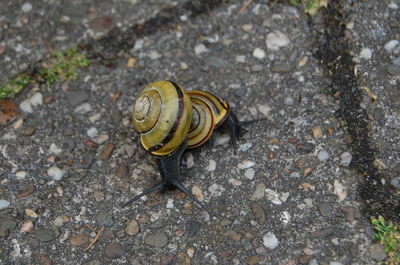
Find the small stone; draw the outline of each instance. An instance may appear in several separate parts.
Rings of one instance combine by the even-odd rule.
[[[45,229],[37,229],[35,233],[37,239],[43,242],[47,242],[52,240],[53,238],[53,234],[51,230]]]
[[[268,48],[268,49],[275,50],[279,50],[280,47],[282,47],[286,46],[290,44],[290,40],[289,39],[286,35],[279,31],[275,31],[268,34],[266,40],[266,44]]]
[[[52,143],[49,148],[49,152],[53,154],[57,155],[61,154],[63,150],[56,145],[57,144]]]
[[[6,200],[2,199],[0,201],[0,209],[4,209],[10,206],[10,202]]]
[[[0,237],[8,237],[10,233],[14,230],[17,224],[11,217],[7,216],[3,216],[1,217],[0,218]]]
[[[264,70],[264,66],[260,64],[254,64],[255,65],[252,65],[250,70],[252,71],[250,72],[260,72]]]
[[[90,21],[89,25],[92,30],[95,31],[100,32],[105,31],[111,28],[113,24],[113,20],[112,17],[108,16],[100,16],[102,17],[97,17]]]
[[[221,68],[222,67],[226,65],[224,64],[226,64],[224,60],[218,57],[214,56],[210,56],[205,59],[205,63],[210,66],[217,68]]]
[[[57,167],[50,167],[47,172],[48,176],[52,177],[53,179],[53,180],[57,181],[61,180],[65,173],[65,170],[61,169]]]
[[[258,264],[259,261],[259,257],[257,256],[253,256],[249,257],[246,261],[247,265],[253,265]]]
[[[208,52],[208,49],[204,46],[206,45],[200,44],[199,44],[195,46],[194,50],[196,55],[200,55],[199,54]]]
[[[109,258],[114,259],[118,258],[124,255],[124,250],[120,244],[114,241],[105,246],[104,250],[105,256]]]
[[[202,190],[200,186],[196,184],[196,186],[195,184],[192,188],[192,193],[199,201],[203,201],[204,197],[202,193]]]
[[[154,50],[153,50],[148,53],[148,57],[152,60],[155,60],[161,58],[162,56],[160,53]]]
[[[28,196],[32,193],[34,192],[35,188],[33,185],[30,185],[25,188],[25,189],[18,193],[17,197],[19,198],[23,198]]]
[[[250,32],[251,31],[253,27],[252,24],[244,24],[243,26],[242,24],[242,29],[246,32]]]
[[[351,206],[346,206],[342,208],[343,213],[344,212],[346,220],[350,223],[352,223],[356,220],[358,220],[361,216],[359,209],[356,208]]]
[[[162,248],[167,245],[168,241],[168,239],[164,232],[154,232],[146,235],[144,239],[144,242],[148,245],[160,248]]]
[[[74,111],[77,113],[81,114],[85,114],[91,111],[92,109],[91,105],[88,103],[84,103],[76,107]]]
[[[195,249],[192,247],[187,250],[187,255],[191,258],[193,258],[195,253]]]
[[[214,171],[216,168],[216,161],[211,159],[210,159],[207,168],[206,166],[206,170],[210,171]]]
[[[323,162],[324,161],[328,160],[330,156],[328,155],[330,154],[323,150],[321,151],[319,151],[317,155],[318,159]]]
[[[33,228],[33,226],[34,226],[32,221],[31,220],[27,220],[22,223],[20,231],[23,232],[28,232],[26,233],[32,232]]]
[[[261,183],[258,184],[257,183],[254,191],[250,198],[251,201],[256,201],[262,199],[264,196],[265,191],[266,187],[265,184]]]
[[[253,180],[255,175],[255,170],[253,168],[249,168],[245,170],[245,178],[250,179],[248,180]]]
[[[201,224],[198,221],[194,220],[188,220],[185,227],[186,235],[187,233],[188,237],[192,237],[196,235],[200,229],[201,228]]]
[[[359,57],[367,60],[371,59],[372,55],[372,50],[369,48],[363,48],[360,53],[359,56]]]
[[[253,56],[258,59],[262,59],[266,57],[266,54],[264,50],[259,48],[255,48],[253,52]]]
[[[324,216],[328,216],[332,213],[333,209],[332,205],[330,203],[326,202],[322,202],[321,204],[320,202],[318,209],[321,215]]]
[[[120,178],[123,178],[128,176],[129,171],[127,165],[123,164],[119,166],[116,171],[115,175]]]
[[[95,190],[93,194],[94,197],[96,201],[103,201],[105,198],[105,193],[103,191],[99,190]]]
[[[398,4],[394,2],[390,2],[388,5],[389,8],[392,9],[398,9],[399,8]]]
[[[32,4],[28,3],[24,3],[21,8],[22,12],[25,13],[29,13],[33,8]]]
[[[335,178],[334,183],[334,188],[333,193],[338,196],[338,200],[339,202],[343,201],[346,197],[347,196],[347,192],[346,187],[337,180]]]
[[[345,265],[343,263],[334,261],[332,261],[328,264],[331,265]]]
[[[383,261],[386,259],[387,255],[384,249],[384,247],[383,245],[379,243],[376,243],[369,246],[369,251],[371,255],[372,258],[376,261]]]
[[[0,55],[1,55],[6,51],[6,47],[5,46],[0,44]]]
[[[96,143],[100,145],[104,143],[109,140],[109,135],[107,134],[101,134],[94,139]]]
[[[31,126],[27,126],[29,127],[26,127],[24,131],[23,130],[22,135],[27,136],[32,136],[35,132],[35,127]]]
[[[39,216],[36,212],[30,209],[25,209],[25,212],[26,216],[34,218],[38,218]]]
[[[69,217],[65,215],[63,215],[56,217],[56,218],[53,222],[54,226],[59,227],[63,226],[66,223],[70,222],[70,218]]]
[[[87,130],[87,135],[91,138],[97,137],[98,136],[98,132],[97,128],[93,127]]]
[[[139,225],[137,221],[135,220],[130,220],[132,221],[128,221],[127,224],[125,231],[128,235],[133,236],[137,234],[138,234],[139,230]]]
[[[270,114],[271,110],[272,110],[270,106],[266,104],[261,105],[260,103],[258,106],[259,113],[260,112],[266,117],[270,117]]]
[[[285,105],[293,105],[294,103],[294,99],[291,97],[285,97],[284,102]]]
[[[38,92],[36,93],[30,98],[30,102],[33,107],[35,107],[39,105],[42,105],[43,103],[43,97],[42,93]]]
[[[340,157],[341,160],[341,164],[344,166],[349,166],[352,160],[352,155],[348,152],[343,152]]]
[[[237,164],[238,169],[247,169],[253,167],[255,164],[255,162],[248,160],[244,160]]]
[[[108,159],[111,155],[112,151],[113,151],[115,146],[111,143],[108,143],[101,149],[100,153],[100,157],[103,161],[104,160]]]
[[[113,217],[111,215],[104,213],[100,214],[99,213],[96,217],[96,220],[99,225],[108,226],[112,226],[114,224]]]
[[[89,93],[83,90],[78,90],[76,91],[72,91],[67,94],[67,101],[71,106],[75,107],[89,99]]]
[[[184,62],[180,62],[180,69],[183,70],[187,70],[189,68],[188,64]]]
[[[387,67],[387,69],[388,73],[394,76],[399,76],[400,74],[400,65],[393,64],[389,64]]]
[[[271,64],[270,68],[271,72],[276,73],[287,73],[293,70],[294,69],[294,65],[282,63],[280,63],[275,62]]]
[[[263,244],[266,248],[271,249],[271,250],[276,248],[279,244],[279,242],[274,233],[270,232],[269,232],[263,236]]]
[[[303,143],[296,145],[296,151],[300,153],[307,154],[311,152],[314,148],[315,147],[314,144],[310,143]]]
[[[238,63],[246,63],[246,56],[244,55],[238,55],[235,57],[235,61]]]
[[[25,99],[27,100],[23,100],[19,105],[19,108],[24,112],[28,113],[32,113],[33,111],[32,105],[31,104],[30,99]]]
[[[395,176],[393,177],[392,177],[390,181],[390,186],[391,184],[394,188],[399,189],[400,189],[400,176]]]
[[[162,257],[161,257],[160,261],[160,265],[173,265],[174,263],[174,261],[176,257],[175,255],[167,255]]]
[[[320,126],[315,126],[317,127],[313,127],[312,130],[313,137],[316,139],[323,137],[323,135],[322,130]]]
[[[186,152],[185,157],[186,166],[188,169],[193,167],[194,165],[194,158],[192,153],[190,152]]]
[[[80,233],[82,234],[78,234],[72,235],[70,239],[69,240],[70,244],[74,247],[80,247],[87,246],[89,243],[89,237],[87,233]]]
[[[230,138],[230,135],[228,134],[222,134],[217,132],[216,134],[215,132],[214,146],[217,146],[222,145],[229,142]]]
[[[230,230],[226,231],[224,235],[230,239],[235,241],[239,241],[241,238],[241,234],[240,234],[233,230]]]
[[[399,41],[397,40],[391,40],[385,44],[384,48],[390,53],[392,52],[395,47],[399,45]]]
[[[226,189],[222,186],[215,183],[211,185],[208,189],[212,196],[220,196],[225,190]]]
[[[266,220],[266,215],[264,210],[261,205],[257,203],[253,203],[251,207],[253,214],[259,224],[264,224]]]

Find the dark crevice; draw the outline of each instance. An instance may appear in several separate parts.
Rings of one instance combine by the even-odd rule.
[[[351,44],[346,40],[344,32],[345,28],[343,21],[345,21],[345,13],[339,1],[330,1],[328,8],[323,12],[325,29],[319,35],[319,46],[316,56],[321,60],[327,71],[332,83],[331,89],[332,94],[339,94],[340,108],[337,114],[347,124],[345,129],[352,139],[350,146],[353,154],[353,158],[350,166],[365,176],[365,182],[360,183],[359,192],[362,199],[365,203],[364,211],[367,216],[374,216],[381,215],[392,220],[399,220],[400,206],[400,202],[399,197],[386,186],[381,184],[382,174],[374,165],[373,161],[376,159],[376,153],[371,143],[369,135],[369,124],[366,111],[360,107],[362,96],[361,90],[358,86],[354,69],[355,65],[351,53]]]

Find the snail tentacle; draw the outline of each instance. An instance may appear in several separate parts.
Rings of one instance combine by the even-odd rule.
[[[121,205],[121,207],[125,207],[127,206],[136,200],[146,195],[155,191],[161,190],[165,187],[165,183],[164,182],[160,182],[152,187],[147,189],[138,195],[130,199]]]

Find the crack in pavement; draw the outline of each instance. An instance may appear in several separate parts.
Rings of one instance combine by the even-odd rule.
[[[382,175],[373,163],[376,158],[376,152],[373,147],[369,135],[368,125],[369,125],[366,111],[360,107],[362,96],[362,92],[357,83],[357,77],[354,70],[355,65],[350,51],[351,47],[350,43],[345,39],[345,28],[344,23],[345,13],[339,1],[331,1],[324,13],[324,31],[319,34],[319,47],[316,55],[322,62],[328,71],[328,74],[332,82],[332,94],[339,92],[340,108],[337,113],[340,118],[345,121],[347,125],[345,129],[352,139],[350,145],[353,155],[353,159],[350,166],[366,176],[366,181],[360,184],[359,193],[365,204],[364,212],[369,216],[374,216],[381,215],[392,220],[400,220],[400,199],[389,187],[381,183]]]

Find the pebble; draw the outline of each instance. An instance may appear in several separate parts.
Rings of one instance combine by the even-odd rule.
[[[194,51],[196,55],[200,55],[200,54],[208,52],[208,49],[204,46],[206,45],[201,44],[198,44],[194,47]]]
[[[315,147],[314,144],[310,143],[301,143],[303,144],[298,144],[296,147],[296,151],[300,153],[307,154],[311,152],[314,148]]]
[[[275,31],[268,34],[266,40],[266,44],[268,48],[268,49],[275,50],[279,50],[280,47],[282,47],[286,46],[290,44],[290,40],[289,39],[286,35],[279,31]]]
[[[22,12],[25,13],[29,13],[33,8],[32,4],[28,3],[24,3],[21,8]]]
[[[343,201],[346,197],[347,196],[347,192],[346,187],[337,180],[335,178],[334,183],[334,188],[333,193],[338,196],[338,200],[339,202]]]
[[[388,6],[390,9],[398,9],[399,8],[398,4],[394,2],[390,2]]]
[[[193,186],[191,192],[192,190],[192,194],[200,201],[203,201],[204,197],[202,193],[202,190],[200,186],[196,184],[196,185]]]
[[[31,220],[27,220],[25,221],[21,224],[21,228],[20,231],[23,232],[28,232],[26,233],[32,232],[33,228],[33,226],[34,226],[32,221]]]
[[[351,206],[346,206],[342,208],[342,212],[343,211],[345,215],[345,219],[350,223],[352,223],[356,220],[357,220],[361,217],[361,213],[360,213],[359,209]]]
[[[391,40],[385,44],[384,48],[390,53],[392,52],[395,47],[399,45],[399,41],[397,40]]]
[[[158,59],[162,57],[162,55],[158,52],[154,50],[152,51],[148,54],[148,57],[152,60]]]
[[[162,257],[161,257],[160,261],[160,265],[173,265],[176,257],[175,255],[166,255]]]
[[[258,106],[259,113],[260,111],[265,117],[269,117],[270,115],[271,110],[272,110],[270,106],[266,104],[261,105],[260,103]]]
[[[61,169],[57,167],[50,167],[47,172],[48,176],[52,177],[53,179],[53,180],[57,181],[61,180],[65,173],[65,170]]]
[[[266,57],[266,54],[264,50],[259,48],[255,48],[253,52],[253,56],[258,59],[262,59]]]
[[[265,190],[265,195],[269,201],[271,201],[273,204],[280,205],[285,202],[286,202],[288,197],[289,197],[289,192],[284,192],[281,194],[278,192],[274,190],[268,188],[266,189]]]
[[[35,127],[31,126],[27,126],[23,132],[22,133],[23,136],[32,136],[35,132]]]
[[[233,230],[228,230],[223,234],[230,239],[235,241],[239,241],[241,238],[242,237],[241,234],[240,234]]]
[[[14,219],[9,216],[2,216],[4,217],[0,217],[0,237],[8,237],[10,233],[14,230],[17,224],[14,220]]]
[[[51,230],[45,229],[38,229],[37,231],[36,229],[35,235],[37,239],[43,242],[47,242],[52,240],[53,238],[53,234]]]
[[[271,72],[278,73],[287,73],[293,70],[294,66],[294,65],[287,64],[281,63],[272,63],[270,68],[271,70]]]
[[[240,145],[239,146],[238,150],[241,151],[245,151],[249,150],[252,146],[252,143],[248,142]]]
[[[394,76],[399,76],[400,74],[400,65],[391,64],[387,66],[387,69],[388,73]]]
[[[94,31],[100,32],[102,31],[106,31],[106,30],[111,28],[113,23],[113,21],[111,17],[107,16],[100,16],[102,17],[97,17],[91,20],[89,23],[90,28]]]
[[[341,161],[340,160],[341,165],[345,166],[349,166],[352,160],[352,155],[348,152],[343,152],[340,157]]]
[[[285,105],[293,105],[294,103],[294,99],[291,97],[285,97],[284,102]]]
[[[258,184],[257,183],[254,191],[250,198],[251,201],[256,201],[262,199],[264,196],[265,191],[266,187],[265,184],[261,183]]]
[[[23,112],[32,113],[33,111],[33,107],[44,104],[43,103],[43,95],[39,92],[37,92],[28,99],[25,100],[21,102],[19,106],[20,108]]]
[[[97,113],[93,115],[88,118],[91,123],[95,123],[97,121],[101,119],[102,115],[99,113]]]
[[[49,148],[49,152],[53,154],[57,155],[61,154],[63,150],[56,145],[57,144],[52,143]]]
[[[235,57],[235,61],[238,63],[246,63],[246,56],[244,55],[238,55]]]
[[[222,186],[215,183],[211,185],[208,189],[212,196],[220,196],[225,190],[226,189]]]
[[[255,175],[255,170],[253,168],[249,168],[245,170],[245,178],[250,179],[248,180],[253,180]]]
[[[104,160],[108,159],[111,155],[111,154],[115,147],[114,144],[110,143],[108,143],[101,149],[100,153],[100,157],[103,161]]]
[[[252,65],[250,70],[252,71],[250,72],[260,72],[264,70],[264,66],[260,64],[254,64],[256,65]]]
[[[212,159],[210,159],[207,168],[206,166],[206,170],[211,171],[215,171],[216,167],[216,161]]]
[[[237,164],[238,169],[247,169],[253,167],[255,164],[256,163],[249,160],[244,160]]]
[[[314,138],[317,139],[322,137],[323,135],[322,130],[320,126],[316,126],[312,128],[312,133]]]
[[[394,188],[399,189],[400,189],[400,178],[399,176],[395,176],[391,178],[390,183]]]
[[[57,217],[56,218],[53,222],[54,226],[59,227],[63,226],[66,223],[70,222],[70,218],[67,216],[65,215],[61,215]]]
[[[124,250],[121,245],[117,242],[113,241],[105,246],[104,251],[105,256],[106,256],[109,258],[115,259],[120,257],[124,255]]]
[[[87,130],[87,135],[91,138],[97,137],[98,136],[98,132],[97,128],[93,127]]]
[[[372,58],[372,50],[369,48],[363,48],[360,53],[359,56],[361,58],[368,60]]]
[[[379,243],[376,243],[369,246],[369,251],[371,255],[372,258],[376,261],[383,261],[386,259],[387,255],[385,252],[384,247],[383,245]]]
[[[242,29],[246,32],[250,32],[253,28],[252,24],[244,24],[243,26],[242,24]]]
[[[10,206],[10,202],[6,200],[2,199],[0,201],[0,209],[4,209]]]
[[[34,218],[38,218],[39,216],[36,212],[30,209],[25,209],[25,212],[26,216]]]
[[[335,261],[332,261],[328,264],[331,265],[343,265],[343,263]]]
[[[139,225],[137,221],[135,220],[131,220],[127,222],[127,225],[125,231],[128,235],[133,236],[138,234],[139,230]]]
[[[88,100],[89,96],[88,92],[87,92],[83,90],[78,90],[76,91],[72,91],[67,94],[67,101],[71,106],[75,107],[84,102],[87,100]]]
[[[94,197],[96,201],[103,201],[105,198],[105,193],[103,191],[99,190],[95,190],[93,194]]]
[[[168,199],[167,201],[166,208],[169,209],[173,209],[175,207],[174,204],[174,200],[172,199]]]
[[[23,198],[28,196],[34,192],[35,190],[35,189],[34,185],[30,185],[28,186],[23,190],[17,194],[18,199],[19,198]]]
[[[321,215],[324,216],[328,216],[332,213],[333,209],[332,205],[330,203],[326,202],[322,202],[321,204],[320,202],[318,209]]]
[[[264,210],[261,205],[257,203],[253,203],[251,207],[253,214],[259,224],[264,224],[266,220],[266,215]]]
[[[321,151],[319,151],[317,156],[320,161],[324,161],[328,160],[330,156],[329,156],[328,152],[327,152],[323,150]]]
[[[225,133],[221,134],[223,133],[216,132],[215,135],[214,146],[217,146],[222,145],[229,142],[230,140],[230,135]]]
[[[80,234],[76,234],[71,236],[69,240],[70,244],[75,247],[79,247],[86,246],[89,244],[90,240],[89,235],[86,233],[82,233]]]
[[[195,220],[190,220],[186,222],[185,230],[188,237],[192,237],[196,235],[200,229],[202,224]]]
[[[149,245],[152,246],[156,247],[161,248],[167,245],[168,241],[168,239],[164,232],[154,232],[146,235],[144,239],[144,242]]]
[[[88,103],[84,103],[76,107],[74,111],[77,113],[82,114],[84,114],[90,112],[92,109],[91,105]]]
[[[98,225],[105,226],[112,226],[114,224],[113,217],[109,214],[103,213],[96,215],[96,223],[97,221]]]
[[[279,242],[277,238],[274,233],[270,232],[269,232],[263,236],[263,245],[267,248],[271,250],[276,248],[279,244]]]
[[[221,68],[222,67],[226,65],[224,64],[226,64],[224,60],[218,57],[214,56],[210,56],[205,59],[205,63],[210,66],[217,68]]]

